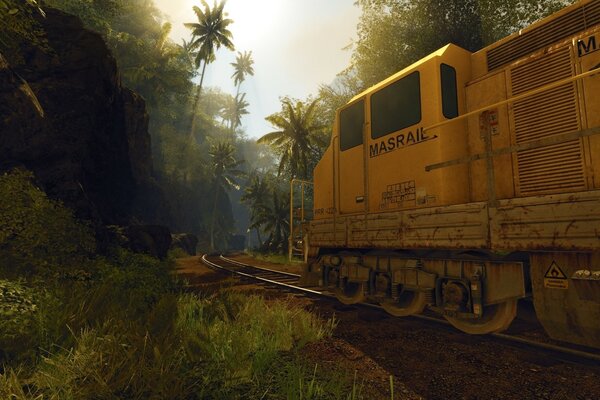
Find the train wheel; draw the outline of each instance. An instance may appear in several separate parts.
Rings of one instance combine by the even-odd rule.
[[[341,282],[341,287],[336,288],[335,293],[337,299],[344,304],[354,304],[362,302],[365,298],[364,291],[364,283],[348,282]]]
[[[517,299],[513,299],[501,303],[484,307],[483,317],[479,319],[463,319],[454,317],[444,316],[454,327],[464,332],[471,334],[487,334],[506,330],[516,315],[517,309]]]
[[[425,292],[417,291],[410,291],[403,291],[397,299],[392,299],[384,301],[381,305],[384,310],[393,316],[400,317],[421,313],[424,309],[427,303],[427,297]]]

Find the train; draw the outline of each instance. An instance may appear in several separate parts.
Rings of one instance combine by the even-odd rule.
[[[473,53],[451,43],[355,96],[337,112],[330,143],[313,172],[313,216],[303,224],[304,263],[302,277],[304,284],[332,290],[341,303],[376,302],[392,315],[402,317],[426,312],[439,314],[459,330],[471,334],[487,334],[507,330],[517,313],[518,304],[531,301],[538,320],[552,339],[600,349],[600,0],[582,0],[501,40]]]

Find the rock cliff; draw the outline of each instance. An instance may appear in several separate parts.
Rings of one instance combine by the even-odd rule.
[[[84,28],[78,18],[53,9],[47,9],[46,18],[40,20],[49,49],[30,44],[21,45],[21,60],[5,60],[0,54],[0,172],[16,166],[23,166],[33,171],[39,184],[51,197],[59,199],[75,210],[78,217],[103,223],[125,225],[133,219],[144,221],[144,216],[134,214],[145,207],[134,204],[136,200],[151,192],[156,207],[163,207],[160,191],[153,182],[150,137],[148,130],[148,116],[143,99],[121,85],[115,60],[100,35]]]

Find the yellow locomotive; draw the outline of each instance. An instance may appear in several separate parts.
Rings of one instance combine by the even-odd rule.
[[[314,217],[306,225],[304,282],[333,289],[343,303],[356,303],[370,297],[395,316],[421,313],[426,308],[442,315],[458,329],[477,335],[505,330],[516,315],[518,299],[532,297],[537,317],[552,338],[600,348],[600,0],[583,0],[473,54],[451,43],[358,95],[337,112],[332,141],[314,171]]]

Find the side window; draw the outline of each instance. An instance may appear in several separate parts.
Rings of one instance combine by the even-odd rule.
[[[446,64],[441,64],[440,66],[442,101],[442,111],[444,117],[450,119],[458,116],[458,102],[457,93],[456,70],[452,67]]]
[[[361,100],[340,111],[340,147],[342,151],[355,147],[363,144],[363,127],[365,118],[364,113],[364,100]]]
[[[371,97],[371,124],[372,130],[371,137],[375,139],[408,127],[416,124],[421,121],[420,77],[419,71],[415,71],[409,75],[389,85],[375,93]]]

